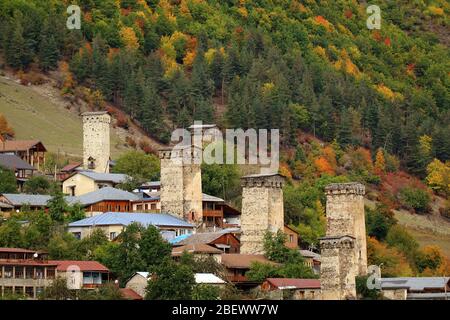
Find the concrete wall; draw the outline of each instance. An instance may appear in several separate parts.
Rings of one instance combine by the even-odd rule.
[[[284,229],[284,219],[283,196],[282,188],[284,183],[284,178],[279,175],[262,175],[258,176],[250,176],[242,178],[242,187],[243,185],[242,200],[241,229],[242,233],[241,238],[241,254],[264,254],[263,244],[266,231],[276,232]]]
[[[97,172],[104,173],[109,172],[110,148],[110,128],[111,118],[109,114],[105,112],[87,112],[82,114],[83,120],[83,163],[84,169],[89,169]],[[95,168],[89,168],[89,158],[95,159]]]
[[[75,186],[75,196],[79,196],[99,189],[98,184],[93,180],[83,175],[78,173],[63,182],[63,193],[71,195],[71,187]],[[112,184],[108,183],[102,183],[105,185],[112,187]]]

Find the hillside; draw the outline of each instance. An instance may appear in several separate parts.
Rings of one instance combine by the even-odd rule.
[[[367,25],[366,1],[276,0],[272,1],[244,0],[78,1],[82,10],[82,30],[66,29],[65,3],[60,1],[29,1],[5,0],[0,6],[0,34],[1,52],[6,60],[0,66],[28,83],[33,81],[33,74],[53,77],[51,99],[47,96],[49,85],[31,85],[32,90],[58,106],[58,112],[49,111],[48,118],[63,113],[76,124],[78,103],[90,110],[108,109],[116,114],[116,127],[130,127],[129,131],[115,128],[115,154],[120,153],[121,144],[138,144],[146,134],[151,146],[168,143],[173,128],[189,126],[195,120],[217,123],[220,128],[279,128],[282,134],[281,172],[289,178],[285,193],[286,221],[299,231],[304,246],[317,246],[318,238],[324,234],[324,185],[334,182],[361,181],[368,187],[367,198],[375,204],[369,211],[373,249],[380,260],[397,261],[396,275],[420,272],[438,274],[439,270],[424,270],[422,261],[430,248],[418,251],[412,233],[423,245],[438,244],[450,256],[448,249],[448,223],[443,216],[449,215],[450,139],[450,96],[449,3],[443,0],[407,1],[379,1],[382,17],[381,30],[368,30]],[[24,101],[24,107],[2,110],[19,135],[32,136],[35,132],[22,125],[31,115],[46,129],[45,118],[30,107],[27,98],[30,88],[1,84],[9,94],[8,104],[14,106],[13,100]],[[239,176],[242,172],[229,168],[205,167],[203,186],[210,193],[238,203]],[[63,142],[64,132],[60,127],[48,138],[55,151]],[[71,133],[75,145],[80,145],[81,135]],[[60,118],[50,122],[62,123]]]
[[[82,122],[78,112],[73,109],[67,108],[68,102],[64,100],[59,91],[53,87],[51,82],[46,84],[37,86],[33,85],[27,86],[20,85],[17,80],[2,75],[0,78],[0,113],[6,115],[9,123],[14,129],[16,139],[36,139],[41,140],[50,152],[73,158],[81,158],[82,154]],[[126,137],[130,135],[130,131],[113,126],[111,132],[111,152],[113,159],[131,149],[127,144]],[[138,127],[133,126],[134,137],[143,137]]]

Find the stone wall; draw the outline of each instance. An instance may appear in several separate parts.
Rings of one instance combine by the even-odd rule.
[[[267,175],[255,175],[247,176],[242,178],[242,188],[243,186],[242,199],[241,228],[241,254],[264,254],[263,242],[266,231],[276,232],[284,229],[284,218],[283,195],[282,187],[284,183],[284,179],[281,175],[275,174]]]
[[[83,122],[83,165],[84,169],[92,170],[96,172],[105,173],[109,173],[110,149],[110,130],[111,116],[106,112],[87,112],[82,114]]]
[[[336,184],[331,184],[326,187],[327,205],[326,203],[327,226],[326,236],[351,235],[356,238],[355,248],[358,266],[358,274],[363,275],[367,274],[367,251],[366,236],[365,219],[364,202],[365,186],[359,183],[340,183]]]
[[[354,248],[355,244],[355,238],[350,236],[342,236],[338,237],[325,237],[320,240],[321,254],[321,280],[322,298],[326,300],[331,300],[356,299],[356,284],[355,279],[357,271],[357,266],[355,263],[355,252]]]
[[[184,219],[197,223],[201,223],[203,218],[202,205],[201,165],[193,160],[198,156],[198,150],[194,147],[192,153],[185,148],[183,149],[171,149],[161,150],[159,154],[161,162],[161,189],[160,194],[161,208],[161,212],[174,214]]]
[[[365,222],[364,201],[365,186],[359,183],[338,183],[329,185],[325,188],[327,199],[326,209],[327,221],[326,237],[322,238],[320,242],[321,246],[321,282],[323,299],[356,299],[356,290],[355,279],[357,275],[367,275],[367,252]]]

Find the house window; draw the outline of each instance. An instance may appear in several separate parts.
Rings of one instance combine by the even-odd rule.
[[[143,208],[143,206],[141,205],[137,205],[136,210],[142,210]]]
[[[13,276],[13,267],[11,266],[5,266],[4,269],[4,278],[12,278]]]
[[[19,279],[23,279],[24,277],[24,268],[22,267],[16,266],[15,269],[15,278]]]
[[[14,291],[16,295],[22,296],[24,294],[24,290],[23,287],[19,286],[17,288],[16,286]]]
[[[28,297],[33,298],[34,296],[34,288],[32,287],[25,287],[25,295]]]
[[[55,277],[55,269],[53,268],[48,268],[47,271],[47,279],[54,279]]]
[[[83,284],[92,284],[93,282],[92,276],[92,272],[84,272],[83,275]]]
[[[117,236],[117,233],[115,232],[110,232],[110,240],[114,240]]]
[[[294,237],[291,233],[289,236],[289,240],[291,243],[294,242]]]
[[[33,267],[26,267],[25,271],[25,275],[26,279],[32,279],[34,274],[34,270]]]
[[[37,269],[36,267],[36,271],[35,278],[38,279],[44,279],[44,269],[42,267],[38,267]]]
[[[156,210],[156,204],[152,203],[151,205],[151,209],[154,210]]]
[[[81,232],[74,232],[72,233],[75,238],[79,240],[81,239]]]

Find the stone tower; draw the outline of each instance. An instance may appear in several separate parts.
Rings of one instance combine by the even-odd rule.
[[[327,199],[326,209],[327,221],[326,237],[321,239],[321,252],[322,256],[321,265],[321,278],[323,297],[326,299],[343,299],[356,297],[355,277],[358,275],[363,275],[367,274],[367,251],[365,221],[364,202],[365,186],[359,183],[338,183],[329,185],[325,188]]]
[[[243,254],[263,254],[264,250],[263,246],[264,242],[264,236],[266,231],[276,232],[279,230],[283,230],[284,226],[283,185],[285,180],[283,176],[279,174],[258,174],[246,176],[242,178],[242,188],[243,186],[242,199],[241,228],[242,233],[241,238],[241,247],[240,252]]]
[[[186,220],[199,224],[203,221],[202,200],[201,164],[193,160],[199,157],[201,149],[194,146],[188,146],[184,147],[179,147],[164,149],[160,150],[159,155],[161,162],[161,189],[160,194],[161,208],[161,212],[174,214]]]
[[[108,112],[104,111],[102,112],[87,112],[82,114],[83,122],[83,165],[84,169],[102,173],[109,173],[110,149],[110,128],[111,118]]]

